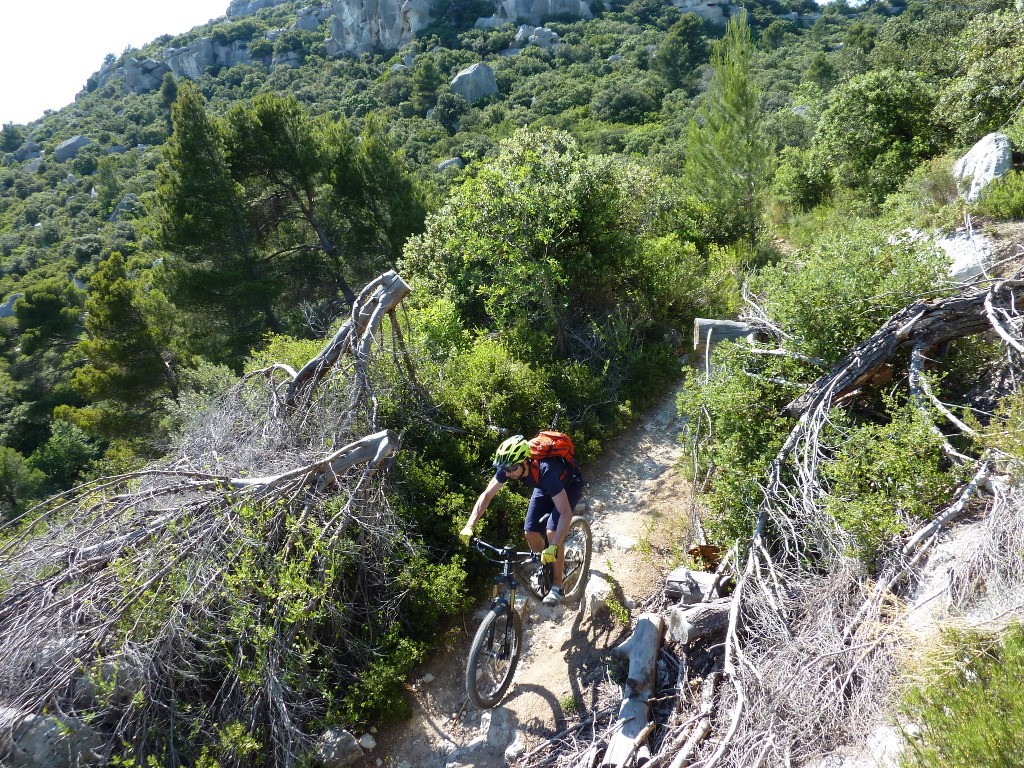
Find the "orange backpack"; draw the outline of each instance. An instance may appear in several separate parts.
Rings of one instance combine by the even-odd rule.
[[[571,439],[567,434],[553,430],[543,430],[528,441],[530,448],[532,461],[529,468],[535,484],[539,484],[539,461],[545,459],[556,457],[564,459],[568,465],[574,464],[574,446]]]

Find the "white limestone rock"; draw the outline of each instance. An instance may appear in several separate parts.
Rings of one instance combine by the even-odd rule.
[[[1008,137],[1004,133],[995,132],[987,135],[977,142],[970,151],[956,162],[953,169],[954,178],[967,201],[973,201],[978,198],[983,188],[1010,169],[1012,158],[1012,148]]]
[[[592,570],[585,589],[585,603],[591,617],[596,616],[600,611],[608,606],[609,601],[614,594],[614,588],[611,582]]]
[[[529,46],[535,46],[545,49],[551,49],[557,46],[560,42],[559,35],[552,30],[546,27],[534,27],[527,25],[521,25],[517,30],[513,45],[518,48],[523,48]]]
[[[678,8],[685,13],[694,13],[704,20],[714,23],[725,23],[730,15],[728,2],[716,0],[672,0],[672,5]]]
[[[470,104],[498,92],[498,85],[493,71],[490,66],[483,62],[479,62],[460,71],[453,79],[450,84],[451,91],[463,96]]]
[[[369,733],[365,733],[358,738],[358,743],[361,748],[368,751],[376,748],[377,743],[374,737]]]
[[[76,718],[63,718],[25,713],[9,708],[0,708],[0,764],[7,768],[84,768],[103,765],[102,752],[104,741],[95,731]]]
[[[34,141],[30,140],[25,142],[22,146],[15,150],[13,154],[14,158],[17,162],[23,162],[35,159],[42,155],[42,149],[41,145]]]
[[[58,162],[64,162],[77,156],[78,152],[84,147],[92,143],[93,140],[83,135],[77,135],[59,144],[54,150],[53,157]]]
[[[465,165],[464,161],[460,158],[457,157],[448,159],[440,163],[437,167],[437,172],[444,172],[450,170],[461,170]]]
[[[357,54],[381,50],[394,50],[413,38],[415,33],[430,23],[431,0],[333,0],[331,5],[333,16],[330,26],[332,44],[328,44],[328,52]]]
[[[962,232],[946,236],[935,241],[936,245],[944,251],[950,259],[951,263],[949,273],[955,283],[964,284],[986,274],[993,264],[993,247],[991,241],[982,234]]]
[[[258,11],[265,8],[270,8],[288,1],[289,0],[231,0],[227,10],[227,16],[233,18],[238,18],[255,14]]]
[[[349,732],[337,726],[332,726],[325,730],[318,742],[315,753],[316,763],[324,768],[344,768],[363,756],[364,752],[356,738]]]

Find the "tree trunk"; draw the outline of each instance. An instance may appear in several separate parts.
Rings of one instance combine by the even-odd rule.
[[[411,292],[411,287],[392,269],[377,278],[366,286],[354,303],[351,316],[319,354],[304,365],[290,384],[285,399],[287,405],[296,406],[300,393],[310,392],[334,365],[342,354],[348,351],[364,355],[376,336],[381,322],[386,313],[392,310]]]
[[[669,635],[671,640],[684,644],[689,643],[696,639],[717,633],[724,633],[729,623],[730,598],[722,598],[714,601],[685,607],[675,607],[671,609],[669,619]]]
[[[637,755],[650,754],[646,742],[649,733],[650,713],[649,700],[657,687],[657,662],[664,632],[664,622],[661,615],[646,613],[639,617],[636,628],[630,638],[611,652],[613,658],[628,659],[628,675],[623,692],[624,699],[620,708],[616,734],[612,737],[601,764],[602,768],[625,768],[633,763]]]

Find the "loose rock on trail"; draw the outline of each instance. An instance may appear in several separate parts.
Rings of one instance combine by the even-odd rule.
[[[681,426],[676,415],[676,394],[674,390],[627,432],[611,441],[598,463],[583,468],[589,485],[576,512],[589,519],[594,533],[594,551],[587,594],[579,604],[547,608],[532,601],[525,604],[524,653],[508,693],[500,706],[485,712],[468,703],[463,680],[468,648],[480,616],[469,614],[453,646],[436,654],[417,671],[409,692],[414,710],[411,719],[381,729],[376,735],[377,747],[362,758],[358,768],[444,768],[448,766],[498,766],[543,744],[570,725],[597,703],[600,685],[607,679],[607,652],[630,634],[624,611],[637,615],[636,605],[661,589],[665,574],[678,563],[690,542],[691,487],[676,468],[682,452],[678,439]],[[607,600],[611,605],[591,611]]]

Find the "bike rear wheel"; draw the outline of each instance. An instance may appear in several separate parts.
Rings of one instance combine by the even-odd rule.
[[[480,708],[491,708],[497,705],[507,691],[517,667],[522,648],[522,627],[519,615],[507,602],[501,601],[493,605],[482,621],[472,643],[466,670],[466,689],[471,701]]]
[[[593,546],[593,537],[589,524],[584,518],[576,516],[572,518],[564,542],[565,554],[563,576],[563,593],[566,601],[574,601],[582,595],[588,580]]]

